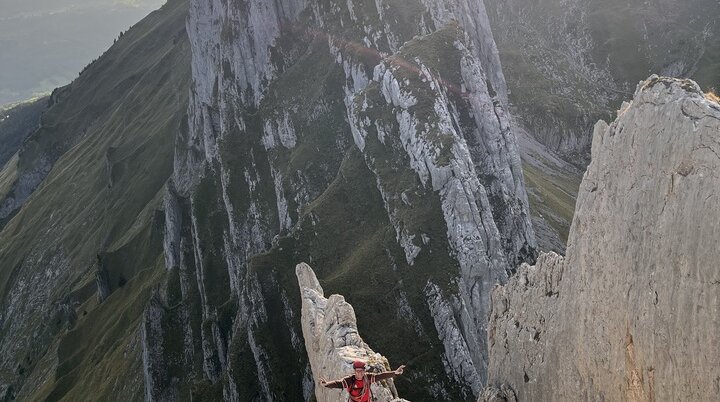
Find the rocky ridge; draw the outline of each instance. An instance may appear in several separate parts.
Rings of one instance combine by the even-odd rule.
[[[717,242],[720,237],[717,221],[706,217],[718,215],[720,158],[720,105],[705,96],[695,82],[654,76],[638,85],[633,102],[624,104],[612,125],[601,121],[595,126],[591,162],[582,183],[565,258],[551,253],[539,256],[536,266],[524,265],[513,279],[495,290],[489,333],[490,351],[489,385],[508,384],[521,401],[610,400],[646,401],[661,400],[712,400],[718,393],[718,298]]]

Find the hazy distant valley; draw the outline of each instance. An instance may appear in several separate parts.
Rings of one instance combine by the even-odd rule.
[[[110,46],[120,33],[161,5],[163,0],[122,1],[118,0],[84,1],[72,0],[50,1],[27,1],[7,0],[2,3],[2,12],[0,16],[0,105],[27,100],[35,96],[48,93],[56,87],[65,85],[74,79],[81,70]]]

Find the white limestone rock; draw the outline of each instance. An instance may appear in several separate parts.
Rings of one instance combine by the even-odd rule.
[[[454,297],[453,304],[444,298],[438,286],[429,282],[425,290],[428,301],[428,305],[440,339],[444,347],[443,361],[446,372],[458,382],[468,384],[474,395],[478,394],[484,381],[482,377],[486,368],[478,365],[473,360],[473,355],[477,355],[477,351],[472,350],[471,346],[476,346],[466,341],[467,337],[461,330],[461,323],[456,319],[455,311],[462,311],[466,317],[468,313],[461,301]]]
[[[484,335],[489,309],[491,292],[495,284],[504,282],[525,248],[534,249],[535,243],[521,171],[517,143],[501,103],[496,102],[488,90],[482,65],[462,42],[456,41],[454,45],[461,63],[457,64],[464,89],[462,100],[453,97],[447,84],[418,59],[419,68],[410,68],[410,78],[406,78],[406,62],[398,64],[389,59],[376,66],[371,83],[379,88],[380,96],[372,96],[366,90],[354,98],[354,104],[349,107],[354,136],[364,140],[358,145],[363,152],[368,166],[375,174],[388,216],[396,231],[399,243],[405,250],[407,259],[410,264],[421,250],[422,233],[412,233],[407,228],[413,224],[400,213],[408,205],[407,195],[392,190],[392,177],[384,177],[378,167],[383,156],[364,148],[373,129],[386,149],[405,151],[409,166],[401,167],[414,173],[425,191],[435,192],[439,197],[447,231],[447,239],[452,256],[457,260],[460,268],[457,277],[458,295],[443,295],[438,288],[426,295],[435,323],[445,348],[447,374],[478,394],[485,380],[487,360],[487,348]],[[392,119],[382,118],[371,123],[373,110],[390,110]],[[432,109],[419,112],[415,107],[420,97],[431,101]],[[473,117],[468,124],[460,121],[461,112]],[[444,298],[452,299],[454,303],[442,302]]]
[[[495,289],[491,319],[489,385],[508,384],[522,401],[624,400],[628,401],[715,400],[720,390],[720,338],[719,267],[720,211],[720,105],[706,97],[693,81],[653,76],[639,85],[632,103],[622,108],[613,124],[598,123],[595,128],[591,162],[581,185],[575,217],[571,228],[566,259],[546,254],[535,267],[525,266],[506,286]]]
[[[321,378],[332,380],[352,374],[352,363],[356,360],[363,360],[371,367],[369,371],[390,371],[390,365],[385,357],[375,352],[363,341],[358,332],[355,314],[351,305],[340,295],[332,295],[328,298],[324,298],[324,293],[312,269],[305,262],[295,266],[302,297],[302,330],[313,376],[316,382],[315,393],[318,402],[335,402],[348,397],[343,390],[323,388],[317,384]],[[381,402],[406,401],[398,398],[392,379],[373,384],[372,389],[375,400]]]
[[[453,46],[462,54],[462,63],[453,67],[462,75],[462,106],[450,102],[445,82],[420,62],[423,86],[432,90],[431,119],[413,115],[420,98],[407,78],[398,76],[383,62],[414,36],[411,28],[398,26],[397,4],[379,0],[374,4],[348,0],[323,3],[301,0],[222,2],[192,1],[187,25],[193,53],[193,84],[188,112],[188,133],[179,133],[173,178],[179,197],[190,196],[201,178],[216,180],[223,197],[219,213],[227,215],[227,225],[222,234],[229,287],[243,304],[250,291],[244,275],[249,257],[266,250],[278,234],[290,233],[299,221],[301,206],[313,200],[302,177],[281,169],[274,155],[302,150],[305,126],[297,106],[273,103],[273,85],[295,61],[288,31],[304,30],[327,42],[331,55],[344,74],[343,92],[349,130],[371,169],[374,157],[365,147],[372,141],[385,143],[391,159],[410,158],[409,169],[420,177],[421,184],[405,191],[393,191],[386,178],[374,172],[386,211],[409,266],[417,263],[420,254],[445,241],[460,267],[457,273],[459,294],[442,295],[452,301],[454,321],[434,316],[435,322],[448,322],[448,330],[461,335],[469,360],[448,362],[447,368],[469,363],[475,376],[458,376],[463,388],[476,394],[484,378],[487,358],[484,331],[489,310],[490,291],[495,283],[503,282],[523,253],[532,253],[535,245],[515,140],[505,111],[506,88],[482,1],[454,0],[451,5],[429,0],[417,3],[417,13],[423,17],[423,33],[431,34],[450,24],[462,32]],[[426,241],[427,228],[417,227],[405,213],[412,202],[423,202],[440,196],[439,224],[447,226],[447,241],[442,235]],[[190,215],[192,238],[203,320],[215,321],[213,306],[206,306],[209,296],[201,284],[208,277],[201,259],[210,252],[202,249],[196,217]],[[379,85],[385,108],[395,118],[398,128],[386,126],[360,113],[369,105],[356,102],[369,85]],[[226,375],[223,361],[229,359],[216,329],[209,324],[202,353],[217,365],[206,369],[206,378]],[[239,163],[223,148],[233,140],[253,138],[258,135],[265,152],[247,152]],[[272,367],[265,369],[263,345],[254,344],[251,329],[247,336],[261,377],[274,382]],[[231,185],[242,187],[242,206],[232,196]],[[232,400],[240,392],[231,381],[225,390]],[[241,305],[247,320],[260,313]],[[270,395],[267,384],[259,379],[265,396]],[[181,257],[170,254],[167,261],[176,262]],[[324,114],[329,111],[317,107],[312,113]],[[177,232],[171,219],[168,234]],[[457,128],[460,120],[471,127]],[[241,332],[233,330],[231,337],[238,337]],[[379,63],[371,77],[373,63]],[[377,135],[367,138],[373,128]],[[443,138],[431,137],[439,131]],[[178,240],[168,239],[168,247]],[[400,142],[392,137],[399,132]],[[347,135],[340,130],[337,138]],[[260,299],[253,306],[263,305]]]

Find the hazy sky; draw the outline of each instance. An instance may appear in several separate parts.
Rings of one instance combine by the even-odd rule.
[[[24,100],[72,81],[85,66],[108,48],[121,31],[125,31],[132,25],[163,4],[166,0],[0,0],[0,105]]]

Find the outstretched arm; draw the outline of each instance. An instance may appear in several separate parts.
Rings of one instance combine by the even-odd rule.
[[[327,381],[326,379],[322,378],[321,377],[320,382],[319,382],[321,386],[328,388],[344,388],[343,383],[343,379],[331,381]]]
[[[405,365],[400,365],[396,370],[392,371],[388,371],[380,373],[374,375],[374,379],[375,381],[379,381],[391,378],[393,378],[398,375],[400,375],[404,372]]]

